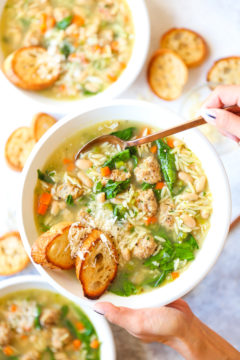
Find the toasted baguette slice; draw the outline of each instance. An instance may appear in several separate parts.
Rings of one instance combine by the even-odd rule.
[[[13,170],[18,171],[22,170],[27,159],[32,149],[35,144],[35,140],[33,139],[32,130],[27,127],[20,127],[13,132],[8,139],[5,146],[5,156],[7,163]]]
[[[56,119],[53,117],[45,113],[39,113],[35,115],[32,122],[33,135],[36,142],[38,141],[49,128],[56,123]]]
[[[160,41],[160,47],[172,50],[176,52],[182,59],[188,67],[194,67],[198,66],[204,62],[207,56],[207,45],[205,41],[202,36],[195,32],[191,30],[184,28],[172,28],[163,35]]]
[[[32,258],[35,263],[54,269],[71,269],[74,265],[74,261],[71,257],[70,248],[68,238],[68,234],[71,223],[69,222],[63,222],[54,226],[48,231],[42,234],[35,242],[32,247],[31,254]]]
[[[19,232],[9,232],[0,238],[0,275],[6,276],[14,274],[19,272],[23,270],[29,263],[29,259],[26,253],[21,240]]]
[[[21,87],[21,84],[24,84],[24,89],[31,90],[42,90],[47,88],[53,85],[58,78],[60,74],[60,66],[58,62],[53,57],[48,54],[47,50],[41,47],[37,46],[30,46],[21,48],[14,52],[13,57],[11,62],[12,66],[12,70],[15,75],[21,82],[17,85]]]
[[[236,56],[231,56],[233,57],[228,57],[220,59],[216,61],[215,62],[208,72],[207,77],[207,81],[213,83],[210,85],[212,89],[216,87],[217,85],[221,84],[236,85],[240,85],[240,57]]]
[[[181,95],[183,87],[187,80],[188,76],[188,70],[185,64],[181,58],[174,52],[170,50],[164,49],[160,49],[154,53],[151,59],[148,67],[148,71],[147,75],[149,84],[154,93],[159,97],[163,99],[168,101],[173,100],[177,98]]]
[[[88,237],[84,241],[79,254],[76,258],[76,274],[82,285],[83,291],[85,296],[90,299],[98,299],[106,290],[117,274],[117,254],[116,249],[111,239],[101,232],[101,231],[94,229]]]
[[[13,71],[12,66],[12,62],[14,54],[15,53],[11,53],[4,61],[2,67],[3,72],[10,82],[11,82],[16,86],[25,89],[27,89],[26,85],[17,77]]]

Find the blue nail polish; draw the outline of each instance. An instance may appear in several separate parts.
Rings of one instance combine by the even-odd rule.
[[[216,116],[212,115],[207,113],[206,115],[211,118],[214,119],[216,119]]]

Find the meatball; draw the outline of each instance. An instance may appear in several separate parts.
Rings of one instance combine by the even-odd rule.
[[[152,189],[150,189],[141,191],[137,199],[137,205],[139,209],[147,215],[149,216],[153,216],[156,215],[158,207],[158,206],[154,193]]]
[[[69,331],[65,328],[59,328],[55,327],[53,328],[52,329],[51,341],[52,347],[56,350],[60,350],[71,341],[71,336]]]
[[[175,221],[174,216],[170,212],[174,210],[174,206],[172,202],[169,200],[167,200],[161,203],[160,204],[159,222],[166,227],[170,229],[172,229],[174,225]]]
[[[151,184],[154,184],[161,180],[161,176],[159,163],[158,162],[153,156],[150,156],[145,159],[135,168],[134,173],[136,177],[137,181],[141,183],[144,182]]]
[[[8,344],[9,344],[9,343],[11,339],[11,332],[10,328],[6,322],[0,322],[0,346],[4,346]]]
[[[20,357],[20,360],[40,360],[40,353],[38,351],[34,350],[30,351]]]
[[[115,170],[112,170],[110,177],[111,180],[118,181],[124,181],[130,178],[131,177],[131,173],[129,172],[122,171],[118,169],[113,169]]]
[[[40,318],[40,322],[43,327],[47,327],[56,324],[59,318],[59,311],[57,309],[45,308],[42,312]]]
[[[156,249],[157,245],[151,235],[148,234],[146,235],[140,239],[139,239],[134,248],[132,252],[133,257],[135,257],[141,259],[145,259],[149,257],[153,254]]]
[[[67,184],[62,184],[57,186],[57,188],[53,190],[53,198],[57,200],[66,200],[69,195],[70,195],[75,199],[79,197],[83,194],[83,189],[80,189],[78,186],[65,183]]]

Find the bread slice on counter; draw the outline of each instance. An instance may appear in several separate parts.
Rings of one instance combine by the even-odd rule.
[[[17,50],[6,58],[3,65],[3,70],[7,78],[15,85],[23,89],[28,90],[42,90],[51,87],[58,78],[60,74],[60,66],[58,62],[53,57],[48,54],[47,50],[42,47],[38,46],[30,46],[28,47],[24,47]]]
[[[236,85],[240,85],[240,57],[238,56],[229,56],[231,57],[222,58],[216,61],[215,62],[208,72],[207,77],[207,81],[211,83],[210,86],[213,90],[217,85],[221,84]]]
[[[56,119],[48,114],[46,113],[39,113],[35,115],[32,122],[33,135],[36,142],[38,141],[49,128],[56,123]]]
[[[29,259],[25,250],[23,246],[19,232],[14,231],[4,234],[0,239],[0,275],[5,276],[12,275],[21,271],[28,265]]]
[[[117,273],[118,261],[118,257],[116,249],[111,239],[100,230],[94,229],[88,237],[84,240],[79,253],[76,259],[76,274],[82,285],[83,291],[85,296],[90,299],[98,299],[107,289],[110,284],[114,279]]]
[[[153,55],[150,61],[148,68],[147,76],[149,84],[154,93],[159,97],[163,99],[168,101],[173,100],[177,98],[181,95],[183,88],[188,78],[188,71],[187,67],[181,58],[181,57],[171,50],[165,49],[158,49]]]
[[[184,28],[172,28],[163,35],[160,41],[160,47],[175,51],[182,59],[189,68],[198,66],[204,62],[207,56],[208,50],[207,44],[203,37],[194,31]]]
[[[9,137],[6,143],[5,148],[5,158],[8,164],[13,170],[17,171],[21,171],[23,168],[27,159],[35,144],[35,139],[34,141],[32,130],[28,127],[20,127],[13,132]]]
[[[75,261],[71,258],[71,254],[68,237],[69,230],[72,223],[70,222],[62,222],[55,225],[48,231],[39,236],[33,245],[31,251],[31,255],[34,262],[43,266],[54,269],[61,269],[65,270],[70,269],[74,267]]]

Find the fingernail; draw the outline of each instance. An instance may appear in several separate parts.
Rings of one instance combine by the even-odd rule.
[[[93,311],[100,315],[104,315],[104,312],[101,312],[98,310],[93,309],[95,310]]]
[[[203,109],[201,109],[200,113],[203,118],[208,122],[213,124],[217,123],[215,122],[216,116],[216,114],[214,110],[205,108]]]

